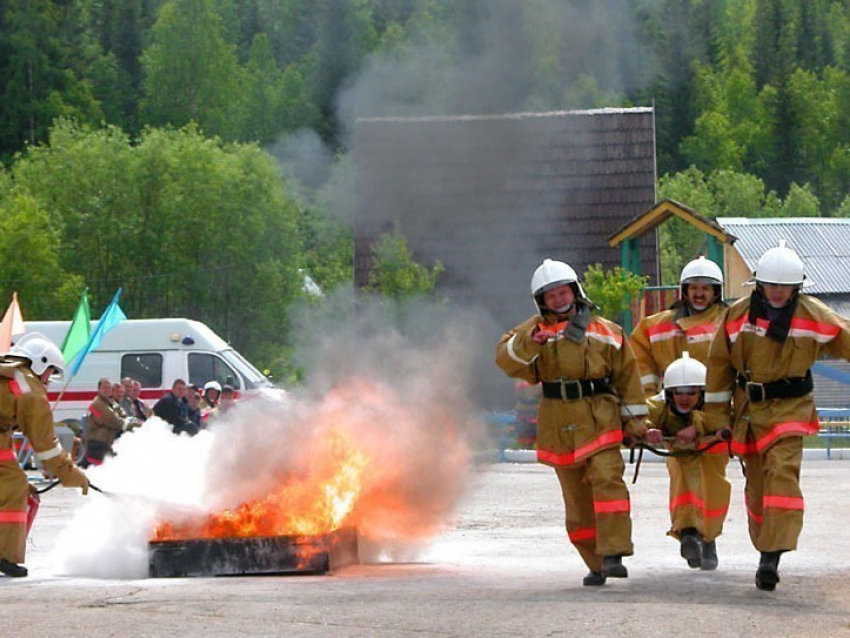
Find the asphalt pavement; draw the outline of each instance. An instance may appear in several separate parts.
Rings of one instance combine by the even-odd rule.
[[[724,533],[717,542],[721,566],[714,573],[690,569],[678,555],[678,543],[664,534],[668,528],[666,468],[660,463],[643,464],[637,484],[631,486],[636,555],[625,560],[631,574],[627,580],[613,580],[599,589],[580,585],[586,569],[565,536],[560,492],[552,470],[536,464],[484,463],[477,465],[469,494],[445,532],[403,562],[351,565],[330,575],[126,580],[59,576],[54,573],[54,547],[59,536],[86,499],[104,498],[96,493],[83,498],[77,490],[57,489],[45,494],[28,546],[28,579],[0,578],[0,624],[3,637],[203,636],[379,637],[384,638],[420,637],[685,636],[850,636],[850,462],[816,460],[804,462],[802,482],[806,503],[805,524],[798,551],[782,557],[781,582],[774,593],[756,590],[753,579],[758,557],[748,539],[742,498],[743,480],[738,464],[728,466],[734,494]],[[97,530],[91,530],[90,544],[96,550]],[[627,479],[631,481],[633,467],[627,467]]]

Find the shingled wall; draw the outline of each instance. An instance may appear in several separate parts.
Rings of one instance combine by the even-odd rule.
[[[431,266],[438,259],[447,269],[438,282],[439,293],[452,299],[479,304],[505,329],[519,322],[533,311],[529,288],[531,274],[544,257],[566,260],[581,274],[589,264],[600,263],[607,268],[620,265],[620,250],[609,248],[605,239],[623,224],[655,205],[655,154],[654,113],[652,107],[487,116],[358,119],[356,123],[353,149],[357,173],[357,195],[355,229],[355,282],[362,287],[367,281],[372,243],[379,234],[395,227],[405,236],[417,262]],[[656,262],[654,236],[649,234],[642,245],[643,268],[655,284]]]

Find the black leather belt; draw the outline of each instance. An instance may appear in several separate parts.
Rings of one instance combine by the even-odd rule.
[[[544,398],[557,399],[561,399],[565,401],[572,401],[602,393],[613,394],[613,390],[608,384],[608,379],[591,379],[571,380],[563,379],[553,382],[542,382],[542,389]]]
[[[813,382],[811,370],[803,377],[793,377],[767,383],[756,383],[748,381],[744,375],[739,374],[736,378],[737,385],[745,391],[749,400],[753,402],[760,402],[775,398],[797,398],[809,394],[813,389]]]

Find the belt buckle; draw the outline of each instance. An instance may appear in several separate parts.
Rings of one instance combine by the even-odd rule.
[[[760,402],[766,400],[766,393],[765,388],[763,383],[757,383],[748,381],[746,384],[746,390],[748,399],[752,402]],[[753,393],[753,389],[757,389],[760,393],[760,398],[754,398]]]
[[[562,400],[567,401],[572,401],[577,400],[582,398],[582,389],[580,381],[574,380],[559,379],[560,387],[560,392]],[[566,389],[568,385],[575,385],[577,392],[577,396],[571,397],[567,396],[567,391]]]

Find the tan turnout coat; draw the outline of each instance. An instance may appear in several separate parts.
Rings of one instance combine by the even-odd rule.
[[[0,360],[0,558],[16,563],[23,563],[25,556],[27,501],[30,490],[26,474],[21,468],[14,453],[13,432],[17,428],[27,437],[41,466],[66,486],[72,487],[89,485],[86,476],[72,461],[68,453],[64,451],[55,435],[53,417],[42,382],[31,371],[26,362],[14,359]]]

